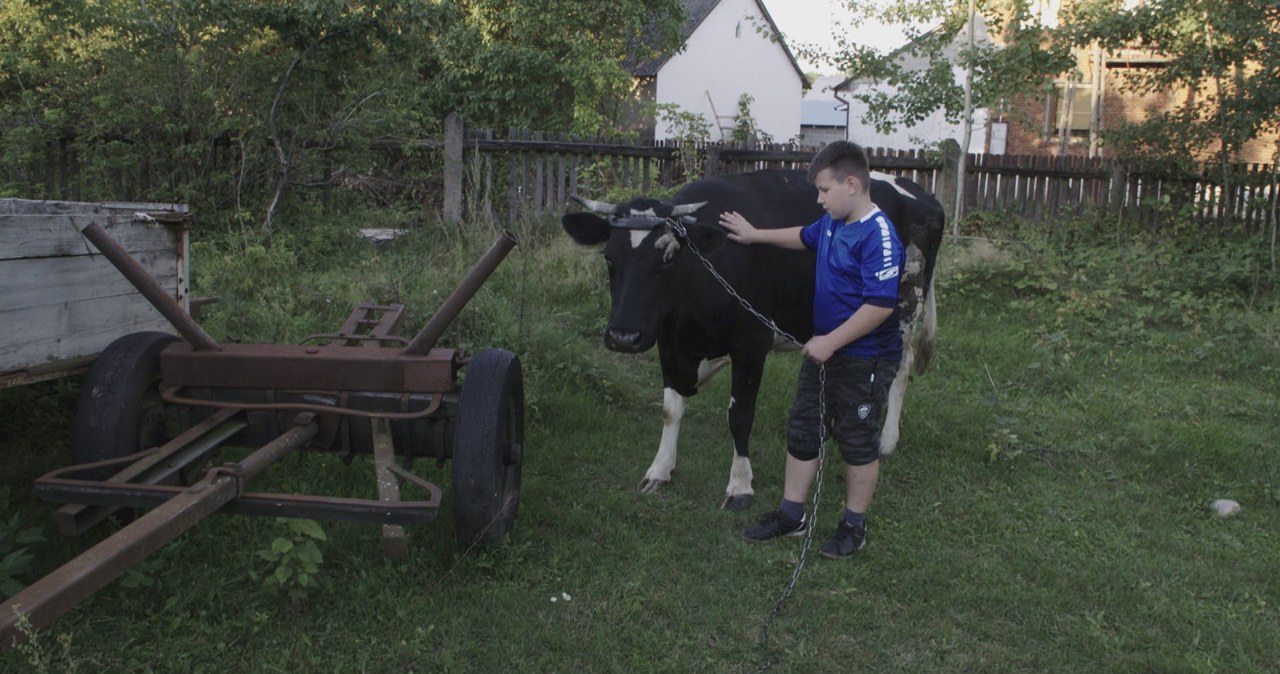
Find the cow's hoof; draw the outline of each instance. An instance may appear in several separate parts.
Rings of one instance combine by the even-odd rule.
[[[740,512],[750,508],[753,502],[753,494],[742,494],[740,495],[727,495],[721,503],[720,508],[729,512]]]
[[[663,480],[650,478],[646,478],[639,484],[638,489],[641,493],[650,494],[657,493],[660,487],[665,484],[669,480]]]

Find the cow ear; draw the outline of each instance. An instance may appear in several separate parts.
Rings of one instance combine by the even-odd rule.
[[[610,236],[610,227],[608,221],[593,213],[585,212],[567,213],[562,218],[562,226],[574,241],[581,245],[587,246],[596,245],[607,241]]]
[[[704,253],[711,253],[727,240],[726,232],[718,226],[697,222],[686,225],[687,237],[698,250]]]

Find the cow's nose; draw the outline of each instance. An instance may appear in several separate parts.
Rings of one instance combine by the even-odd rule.
[[[636,349],[640,341],[641,336],[639,332],[610,329],[605,332],[604,339],[605,345],[609,350],[626,351],[632,351]]]

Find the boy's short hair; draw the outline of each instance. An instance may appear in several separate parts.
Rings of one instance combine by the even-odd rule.
[[[863,148],[855,143],[841,140],[832,142],[821,149],[811,161],[808,171],[808,178],[812,182],[822,170],[829,168],[837,180],[843,180],[851,175],[858,178],[864,189],[868,189],[870,182],[870,171],[868,158]]]

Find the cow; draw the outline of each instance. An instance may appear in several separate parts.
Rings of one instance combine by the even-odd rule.
[[[815,253],[731,242],[718,224],[721,213],[735,210],[760,229],[805,226],[823,216],[816,189],[802,170],[764,170],[746,174],[714,176],[692,182],[675,193],[669,202],[641,196],[618,206],[572,196],[589,211],[565,214],[561,225],[575,242],[588,247],[603,244],[613,306],[603,337],[605,347],[616,352],[641,353],[657,345],[664,386],[662,432],[658,450],[638,489],[649,494],[670,480],[676,461],[677,441],[686,399],[702,390],[714,374],[728,364],[732,373],[728,418],[734,453],[722,509],[736,512],[750,507],[754,495],[748,447],[766,355],[776,348],[799,348],[783,337],[784,333],[802,344],[812,336]],[[943,210],[937,200],[912,181],[872,172],[871,198],[893,221],[905,251],[900,287],[900,321],[904,346],[902,361],[891,389],[881,441],[881,454],[890,454],[897,444],[902,403],[910,371],[927,369],[936,335],[936,305],[932,290],[933,272],[944,226]],[[771,327],[744,307],[743,301],[772,323]]]

